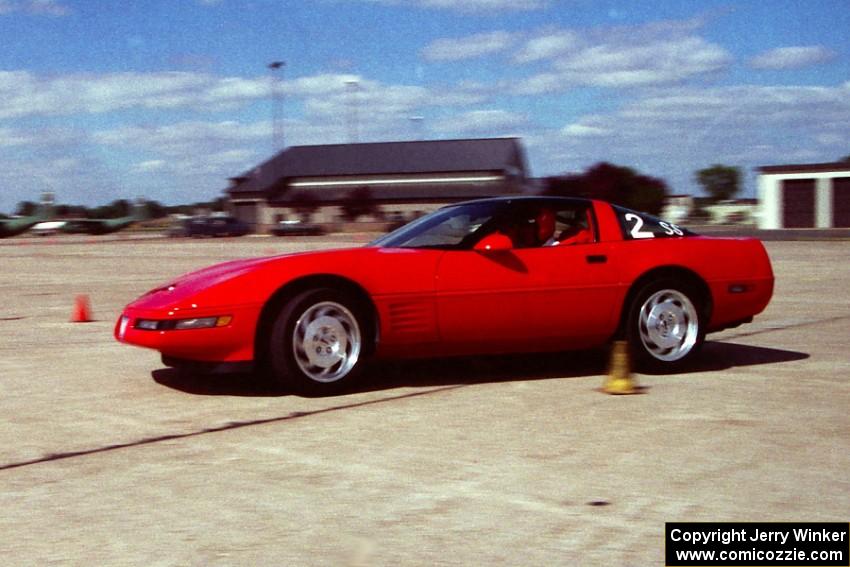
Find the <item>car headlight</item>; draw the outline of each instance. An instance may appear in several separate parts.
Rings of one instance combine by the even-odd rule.
[[[177,320],[174,328],[178,330],[210,328],[228,325],[231,319],[230,317],[205,317],[203,318],[183,319]]]
[[[141,330],[159,331],[168,330],[186,330],[222,327],[229,325],[232,320],[232,316],[227,315],[225,316],[217,316],[171,320],[137,319],[134,325],[135,328]]]
[[[143,330],[157,330],[157,327],[160,321],[154,320],[150,320],[138,319],[135,323],[135,328]]]

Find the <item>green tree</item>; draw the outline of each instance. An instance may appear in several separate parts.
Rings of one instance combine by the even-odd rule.
[[[24,216],[30,216],[34,215],[38,205],[31,201],[23,201],[18,203],[15,213],[15,215]]]
[[[79,205],[58,204],[55,209],[56,215],[60,218],[89,218],[89,212],[86,207]]]
[[[218,212],[222,212],[226,211],[228,202],[228,198],[225,196],[221,196],[211,201],[211,207],[213,211]]]
[[[739,191],[740,179],[740,169],[736,167],[715,164],[708,168],[702,169],[696,172],[696,179],[708,196],[714,201],[730,200]]]
[[[354,222],[360,217],[374,214],[377,210],[377,206],[372,197],[372,193],[368,187],[364,186],[353,190],[349,195],[348,199],[341,204],[343,218],[350,222]]]
[[[132,206],[130,202],[124,199],[113,200],[110,204],[100,206],[89,210],[89,218],[100,218],[107,219],[124,217],[130,215]]]
[[[153,219],[162,218],[168,215],[167,208],[158,201],[145,201],[143,206],[146,218]]]
[[[660,214],[667,194],[667,186],[664,180],[641,174],[630,168],[603,162],[593,166],[583,173],[547,178],[546,192],[551,195],[574,196],[600,199],[654,215]]]
[[[303,222],[308,222],[315,211],[319,208],[320,204],[318,200],[314,194],[305,191],[301,191],[293,195],[291,199],[291,207],[298,215]]]

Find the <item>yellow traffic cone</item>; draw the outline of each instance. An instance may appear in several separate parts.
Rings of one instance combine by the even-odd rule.
[[[602,388],[602,391],[609,394],[618,395],[635,394],[639,392],[630,372],[628,345],[626,341],[615,341],[611,353],[610,365],[607,376]]]

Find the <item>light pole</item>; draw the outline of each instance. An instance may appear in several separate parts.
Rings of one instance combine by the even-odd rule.
[[[424,116],[414,115],[416,116],[409,116],[408,119],[411,123],[413,127],[414,139],[418,140],[420,141],[424,139]]]
[[[347,80],[345,82],[348,95],[348,133],[349,143],[359,143],[359,138],[358,94],[360,87],[359,80]]]
[[[285,61],[274,61],[267,66],[271,73],[272,121],[272,136],[273,154],[283,149],[284,145],[283,118],[283,94],[280,88],[281,76],[286,65]],[[281,72],[278,75],[277,71]]]

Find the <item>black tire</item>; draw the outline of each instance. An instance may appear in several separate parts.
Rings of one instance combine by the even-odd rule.
[[[690,365],[698,353],[705,339],[706,316],[703,297],[693,286],[677,279],[663,279],[648,283],[639,290],[630,304],[625,323],[625,333],[635,367],[643,371],[667,373],[678,371]]]
[[[287,302],[280,311],[274,322],[269,338],[268,355],[272,378],[290,392],[307,396],[320,396],[336,394],[349,389],[361,373],[372,336],[365,311],[359,302],[348,294],[331,288],[319,288],[300,293]]]

